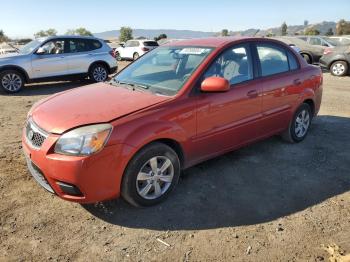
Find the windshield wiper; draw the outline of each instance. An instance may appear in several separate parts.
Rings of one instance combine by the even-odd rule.
[[[111,82],[113,82],[119,85],[124,85],[132,87],[133,88],[131,88],[134,92],[136,89],[137,88],[139,91],[141,87],[142,89],[149,89],[149,86],[141,84],[131,82],[123,81],[119,81],[114,79],[113,78]],[[140,87],[140,88],[138,88],[136,87]]]

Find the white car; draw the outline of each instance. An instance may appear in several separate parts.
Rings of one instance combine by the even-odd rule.
[[[350,35],[344,35],[340,36],[334,36],[329,38],[334,39],[340,42],[342,46],[343,45],[350,45]]]
[[[129,40],[123,45],[122,45],[115,50],[115,55],[117,59],[117,60],[128,59],[136,60],[147,52],[154,49],[159,46],[157,42],[153,40]]]

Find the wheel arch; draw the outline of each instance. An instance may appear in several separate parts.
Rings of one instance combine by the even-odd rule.
[[[111,69],[109,65],[106,61],[100,60],[96,60],[98,61],[93,61],[95,62],[91,63],[88,69],[88,73],[90,73],[91,69],[94,65],[101,64],[103,64],[105,67],[106,65],[106,67],[108,71],[108,73],[111,73]]]
[[[301,55],[305,55],[304,54],[308,56],[310,59],[310,63],[313,64],[314,60],[314,58],[312,54],[310,52],[302,50],[300,53]]]
[[[27,72],[22,67],[15,65],[8,65],[4,66],[1,66],[0,68],[0,72],[2,72],[6,70],[13,70],[17,71],[23,75],[25,82],[26,83],[28,83],[30,79],[29,80],[29,76]]]

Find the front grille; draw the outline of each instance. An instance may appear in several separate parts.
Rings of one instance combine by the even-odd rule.
[[[30,118],[27,122],[26,127],[26,139],[29,145],[36,149],[40,149],[46,138],[47,138],[48,134],[34,123]]]

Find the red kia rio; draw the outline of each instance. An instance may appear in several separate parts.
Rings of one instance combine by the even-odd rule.
[[[319,68],[306,63],[301,56],[288,46],[276,40],[261,38],[232,38],[226,37],[178,41],[160,47],[144,55],[121,71],[109,82],[90,85],[56,94],[35,104],[28,114],[28,118],[23,133],[23,147],[30,172],[40,185],[63,199],[83,203],[89,203],[122,197],[134,206],[147,206],[155,204],[166,198],[177,184],[181,170],[224,153],[280,133],[289,142],[300,142],[306,137],[313,117],[317,115],[321,102],[323,77]]]

